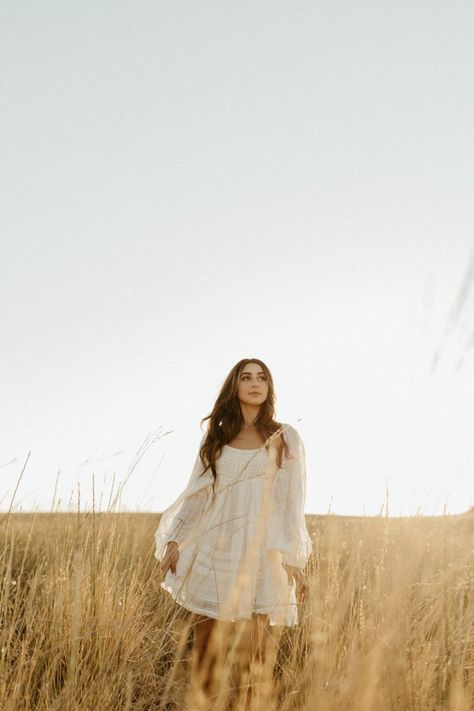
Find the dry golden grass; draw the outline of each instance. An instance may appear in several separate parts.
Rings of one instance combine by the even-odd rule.
[[[300,608],[300,627],[293,629],[272,628],[276,657],[271,673],[276,703],[265,701],[265,711],[303,709],[323,711],[442,711],[468,711],[474,708],[474,514],[456,516],[399,518],[373,517],[307,516],[308,528],[314,540],[314,554],[309,563],[310,600]],[[61,710],[188,709],[187,696],[192,638],[188,615],[160,587],[160,568],[154,557],[154,534],[160,515],[107,513],[10,514],[0,516],[1,545],[0,636],[0,706],[3,711],[36,709]],[[232,675],[222,674],[216,692],[219,698],[209,708],[231,708],[230,693],[238,709],[238,690],[229,692],[225,683],[232,685]],[[192,708],[200,708],[197,694]]]

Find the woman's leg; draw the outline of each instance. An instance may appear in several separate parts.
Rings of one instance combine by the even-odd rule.
[[[260,698],[265,697],[271,692],[263,690],[270,682],[264,683],[263,674],[271,674],[272,663],[267,657],[267,646],[270,628],[268,614],[253,613],[251,620],[241,620],[240,624],[246,623],[247,633],[242,636],[243,629],[239,633],[235,623],[228,623],[224,631],[222,622],[217,630],[216,625],[219,621],[193,612],[192,622],[194,629],[194,636],[193,659],[191,675],[193,681],[191,687],[196,694],[199,688],[209,699],[217,682],[214,678],[218,656],[225,657],[228,650],[228,637],[231,628],[240,640],[239,646],[242,654],[239,665],[244,677],[240,680],[244,683],[243,691],[248,703],[256,696]],[[264,670],[265,661],[269,661],[268,669]],[[211,640],[211,634],[215,632]]]
[[[269,621],[269,616],[266,614],[254,613],[252,616],[250,632],[250,654],[252,659],[257,660],[262,663],[265,662],[267,646],[270,628]]]
[[[277,646],[270,632],[269,616],[265,614],[253,613],[250,628],[250,636],[248,654],[249,666],[248,685],[245,696],[246,702],[245,708],[274,708],[277,701],[276,690],[273,679],[273,670],[276,657]]]
[[[214,677],[218,676],[218,664],[219,658],[225,655],[225,643],[226,637],[220,621],[193,612],[194,642],[191,675],[192,681],[191,686],[195,693],[204,692],[205,697],[209,698],[213,693],[217,693],[218,680]]]
[[[203,665],[211,634],[213,630],[216,620],[199,614],[193,613],[193,618],[192,622],[194,629],[194,647],[197,665],[200,669]]]

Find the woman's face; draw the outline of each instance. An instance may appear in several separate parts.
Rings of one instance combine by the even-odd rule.
[[[268,394],[269,388],[267,377],[259,364],[255,363],[248,363],[242,370],[238,383],[237,394],[240,401],[247,404],[260,405],[266,400]]]

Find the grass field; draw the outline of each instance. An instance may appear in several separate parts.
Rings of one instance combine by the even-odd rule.
[[[300,709],[323,711],[439,711],[443,709],[471,711],[474,707],[474,513],[453,516],[396,518],[380,517],[307,516],[307,523],[314,542],[314,553],[307,567],[311,593],[309,601],[300,607],[300,625],[294,629],[271,628],[277,657],[271,671],[274,700],[266,699],[264,711]],[[146,709],[184,709],[192,636],[188,615],[160,587],[160,568],[154,557],[154,533],[160,514],[101,513],[1,514],[0,519],[1,544],[0,637],[0,710],[46,709],[52,711]],[[227,689],[222,677],[219,700],[212,708],[228,709],[237,692]]]

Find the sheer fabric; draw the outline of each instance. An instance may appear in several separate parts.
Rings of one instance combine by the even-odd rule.
[[[267,613],[271,624],[292,626],[298,623],[295,583],[290,586],[282,562],[303,569],[312,551],[312,543],[306,527],[304,508],[306,489],[306,473],[304,445],[296,429],[285,423],[262,447],[254,450],[244,450],[224,445],[216,462],[216,483],[213,491],[213,476],[210,468],[204,473],[198,452],[186,489],[162,514],[155,536],[155,557],[161,562],[164,556],[167,542],[175,539],[179,547],[179,558],[174,576],[169,569],[161,585],[180,604],[190,610],[211,617],[228,620],[249,618],[253,612]],[[282,431],[290,449],[290,459],[283,455],[282,468],[277,467],[274,439]],[[199,449],[205,438],[204,433]]]

